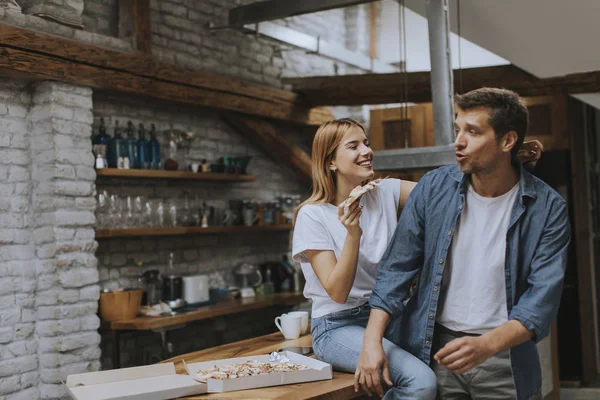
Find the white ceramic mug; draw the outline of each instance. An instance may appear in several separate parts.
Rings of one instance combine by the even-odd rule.
[[[275,318],[275,323],[278,328],[282,333],[285,339],[296,339],[300,336],[302,329],[302,318],[299,316],[294,316],[286,314],[282,314],[282,315]]]
[[[251,209],[244,209],[242,212],[242,219],[245,226],[252,226],[258,221],[259,217],[256,211],[255,211]]]
[[[301,334],[304,335],[309,332],[308,331],[309,313],[305,311],[292,311],[294,312],[289,312],[288,315],[297,316],[301,317],[302,324],[301,325]]]

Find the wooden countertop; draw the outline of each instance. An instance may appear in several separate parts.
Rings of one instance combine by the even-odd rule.
[[[364,396],[363,392],[355,393],[353,388],[354,378],[352,374],[334,372],[332,380],[319,381],[231,392],[206,394],[189,397],[181,398],[187,400],[216,399],[226,400],[241,399],[247,400],[260,399],[292,399],[296,400],[311,399],[342,400]],[[307,335],[295,340],[285,340],[281,334],[278,332],[273,334],[228,344],[183,355],[172,358],[162,362],[174,362],[178,373],[186,373],[181,360],[190,363],[220,359],[266,354],[283,348],[296,346],[305,347],[312,346],[311,336]]]
[[[239,299],[221,302],[217,302],[217,304],[205,306],[192,311],[172,316],[158,317],[139,317],[134,319],[111,322],[109,326],[111,330],[150,330],[165,327],[227,315],[273,306],[282,305],[294,305],[306,301],[302,293],[285,292],[266,296],[258,296],[251,298]]]

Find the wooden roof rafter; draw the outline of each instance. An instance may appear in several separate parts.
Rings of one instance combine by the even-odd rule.
[[[404,86],[405,78],[403,73],[389,73],[387,74],[373,74],[295,78],[284,79],[285,83],[292,85],[293,91],[303,96],[308,103],[314,106],[321,106],[379,104],[389,104],[403,101],[402,94],[405,90]],[[600,92],[600,71],[586,72],[544,79],[538,78],[512,65],[462,69],[463,92],[486,86],[501,87],[513,90],[523,96],[538,96]],[[431,93],[430,72],[412,72],[407,75],[408,101],[418,103],[431,102]],[[455,88],[459,88],[459,70],[454,70]]]
[[[288,165],[297,175],[302,180],[307,183],[312,183],[312,175],[311,156],[298,146],[292,143],[279,133],[278,129],[269,121],[254,117],[233,113],[224,113],[223,118],[234,130],[241,134],[277,162]]]

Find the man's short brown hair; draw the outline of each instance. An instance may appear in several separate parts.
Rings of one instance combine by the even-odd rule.
[[[498,142],[508,131],[515,131],[518,136],[517,142],[511,152],[512,158],[514,160],[518,150],[521,146],[527,133],[529,121],[529,114],[526,105],[516,92],[510,90],[498,88],[483,88],[473,90],[464,94],[455,96],[455,103],[458,108],[465,111],[481,107],[486,107],[489,111],[489,124],[494,130]]]

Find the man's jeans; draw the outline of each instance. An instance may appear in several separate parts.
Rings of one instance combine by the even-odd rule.
[[[438,389],[438,399],[449,400],[500,400],[517,399],[509,354],[509,349],[498,353],[487,360],[480,365],[462,374],[454,374],[433,359],[431,365],[437,377]],[[434,335],[433,355],[451,341],[466,335],[442,328],[436,323]],[[530,398],[532,400],[541,399],[541,395],[537,394]]]
[[[319,359],[332,365],[335,370],[350,373],[355,372],[362,347],[364,334],[371,308],[366,304],[355,308],[334,313],[318,318],[312,319],[312,325],[311,329],[314,353]],[[416,357],[398,347],[389,340],[384,337],[383,345],[388,361],[390,376],[394,386],[388,390],[383,399],[387,400],[412,399],[436,399],[436,377],[432,370]],[[391,337],[390,329],[386,337]]]

